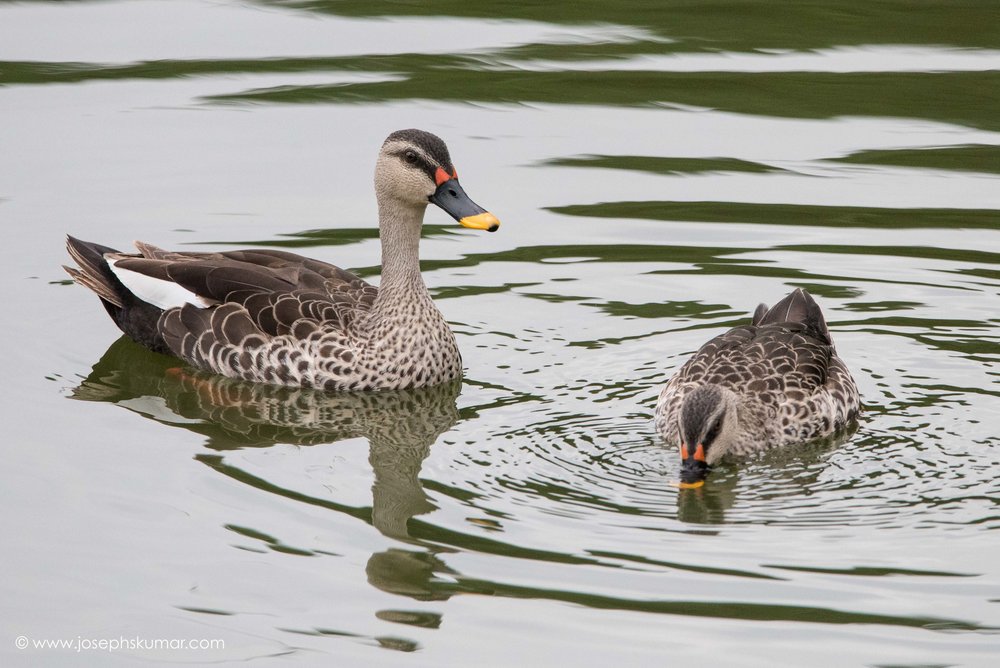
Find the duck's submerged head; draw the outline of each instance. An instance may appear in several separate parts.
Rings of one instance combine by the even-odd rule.
[[[737,412],[737,397],[732,391],[718,385],[702,385],[690,391],[684,398],[679,415],[678,431],[680,439],[680,451],[682,462],[681,487],[696,487],[702,485],[711,465],[718,462],[736,440],[738,421]]]
[[[453,217],[463,226],[492,232],[499,228],[499,221],[491,214],[471,200],[459,183],[456,169],[452,163],[447,146],[438,136],[415,128],[393,132],[387,137],[380,151],[376,167],[375,178],[376,191],[380,206],[392,209],[414,209],[422,212],[428,202],[433,203]]]

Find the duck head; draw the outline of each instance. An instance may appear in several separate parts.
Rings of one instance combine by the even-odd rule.
[[[704,385],[691,390],[684,398],[679,415],[678,431],[680,439],[680,452],[682,461],[681,476],[681,488],[692,488],[701,486],[712,465],[720,460],[736,441],[738,430],[737,397],[731,390],[717,385]]]
[[[422,213],[428,202],[437,205],[465,227],[493,232],[500,228],[498,219],[470,199],[459,183],[457,173],[444,142],[434,134],[416,129],[407,129],[394,132],[387,137],[380,151],[376,167],[375,179],[376,191],[380,207],[417,209]]]

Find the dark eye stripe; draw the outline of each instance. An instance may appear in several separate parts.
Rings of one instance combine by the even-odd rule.
[[[410,167],[422,170],[432,180],[434,180],[434,175],[438,165],[433,165],[425,159],[422,154],[409,148],[393,151],[393,155],[397,156],[403,163]],[[407,160],[406,154],[412,151],[416,159],[414,163]]]
[[[704,441],[704,445],[708,446],[715,441],[721,431],[722,419],[720,416],[714,423],[705,435]]]

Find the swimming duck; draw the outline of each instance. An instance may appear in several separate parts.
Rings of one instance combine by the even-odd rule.
[[[375,172],[383,271],[377,288],[339,267],[284,251],[252,249],[217,253],[171,252],[137,241],[138,254],[125,254],[108,247],[67,237],[67,250],[80,268],[65,267],[74,280],[95,292],[118,327],[132,339],[154,351],[175,356],[200,369],[255,382],[333,390],[389,390],[435,385],[461,376],[462,364],[454,334],[433,302],[420,273],[418,246],[427,202],[436,204],[467,228],[496,231],[500,221],[465,195],[444,142],[432,133],[411,129],[390,133],[379,151]]]
[[[772,307],[760,303],[749,325],[738,326],[710,340],[697,351],[664,386],[658,398],[655,414],[656,430],[670,444],[678,443],[682,460],[681,487],[701,486],[711,466],[727,455],[741,456],[774,447],[804,442],[835,433],[855,419],[861,409],[857,386],[844,362],[838,357],[821,309],[805,289],[797,289]]]

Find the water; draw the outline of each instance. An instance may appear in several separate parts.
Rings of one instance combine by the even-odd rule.
[[[143,2],[0,3],[0,205],[6,251],[3,504],[2,655],[4,665],[161,662],[236,662],[273,657],[303,664],[454,666],[657,664],[693,661],[739,666],[992,666],[1000,659],[1000,483],[1000,366],[1000,16],[992,3],[858,3],[575,3],[571,8],[519,3]],[[259,244],[296,250],[379,279],[371,169],[382,138],[401,127],[421,127],[445,137],[469,195],[498,215],[504,225],[494,236],[460,229],[438,210],[429,211],[422,249],[424,274],[465,355],[462,385],[374,396],[338,396],[242,385],[199,374],[121,340],[94,298],[62,275],[64,233],[125,248],[134,239],[193,250]],[[799,285],[816,295],[862,391],[866,414],[848,441],[803,446],[720,467],[702,490],[677,490],[677,453],[657,441],[650,421],[658,388],[698,345]],[[17,649],[21,635],[36,640],[221,639],[215,649]]]

